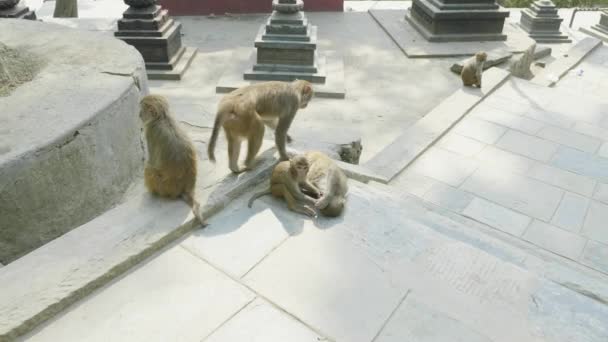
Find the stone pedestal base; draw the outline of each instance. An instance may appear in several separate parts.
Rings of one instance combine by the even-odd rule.
[[[18,5],[14,7],[13,8],[4,10],[0,10],[0,18],[10,18],[23,19],[36,20],[36,16],[34,11],[30,11],[28,7]]]
[[[196,54],[196,49],[183,47],[181,41],[181,24],[169,17],[167,11],[155,5],[139,9],[131,7],[124,12],[123,18],[118,21],[118,31],[114,33],[116,37],[135,47],[140,52],[144,59],[149,79],[179,80]]]
[[[608,43],[608,12],[602,12],[599,23],[589,28],[581,28],[580,30],[586,33],[604,41]]]
[[[491,0],[479,0],[454,3],[448,0],[414,0],[411,7],[408,11],[405,18],[426,40],[433,42],[469,41],[503,41],[508,38],[502,33],[505,18],[509,16],[509,11],[500,11],[498,6]]]
[[[550,0],[541,0],[533,3],[530,8],[523,10],[521,14],[520,25],[523,30],[529,33],[530,37],[539,43],[568,43],[572,40],[566,35],[560,33],[560,26],[563,19],[558,16],[556,7]]]

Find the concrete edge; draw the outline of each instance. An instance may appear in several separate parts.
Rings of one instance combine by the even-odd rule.
[[[378,176],[379,182],[386,184],[405,169],[448,131],[479,103],[507,80],[511,73],[497,68],[492,68],[486,72],[484,85],[490,84],[488,90],[482,91],[463,87],[444,100],[422,118],[407,129],[391,143],[362,166],[373,174]]]
[[[64,269],[63,274],[56,274],[49,284],[39,286],[30,293],[2,293],[2,298],[10,298],[21,299],[17,302],[0,302],[0,341],[12,340],[29,332],[42,323],[52,318],[65,309],[126,272],[159,250],[188,233],[198,225],[186,204],[179,201],[169,201],[165,203],[163,199],[155,199],[153,203],[159,206],[182,208],[188,213],[187,219],[174,226],[157,228],[149,230],[144,227],[137,228],[138,237],[120,235],[116,235],[117,242],[107,241],[106,229],[110,226],[120,226],[109,217],[117,212],[124,211],[135,202],[141,201],[146,194],[118,206],[87,223],[70,231],[70,239],[63,236],[4,267],[0,268],[0,279],[6,278],[4,284],[13,283],[13,288],[22,289],[22,284],[28,283],[31,273],[22,271],[20,277],[11,276],[8,272],[14,273],[16,267],[26,271],[24,265],[35,265],[42,269]],[[273,155],[276,149],[272,148],[257,156],[260,160],[255,170],[238,177],[229,175],[213,189],[206,189],[206,193],[196,196],[200,203],[206,203],[201,210],[203,217],[208,218],[216,214],[234,200],[267,178],[276,162]],[[106,238],[101,240],[116,253],[108,256],[106,251],[99,254],[99,249],[91,250],[89,255],[78,255],[80,262],[75,267],[73,258],[60,258],[73,244],[72,237],[79,235],[87,236],[87,240],[91,241],[91,229]],[[116,214],[118,218],[123,220],[124,224],[138,225],[132,215]],[[28,308],[32,311],[20,315],[14,313],[29,305],[23,305],[23,301],[30,301],[34,304]],[[125,248],[124,244],[136,243]],[[227,179],[226,186],[222,187],[222,183]],[[56,264],[64,261],[64,266]],[[216,196],[214,192],[223,192]],[[5,290],[11,286],[2,286]],[[3,319],[15,321],[9,323]],[[56,258],[48,257],[55,254]],[[230,189],[223,191],[225,187]]]
[[[556,85],[566,74],[568,72],[575,67],[589,54],[597,48],[602,45],[602,40],[592,37],[587,37],[577,43],[568,50],[566,57],[561,57],[549,65],[539,74],[530,80],[532,83],[543,86],[552,87]]]
[[[580,31],[595,38],[602,40],[604,43],[608,43],[608,35],[603,34],[600,32],[596,30],[595,31],[592,27],[586,28],[588,27],[580,27],[579,30]]]

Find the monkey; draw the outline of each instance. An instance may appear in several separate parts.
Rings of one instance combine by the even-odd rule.
[[[148,151],[148,156],[144,171],[144,181],[146,187],[152,194],[173,199],[182,198],[190,207],[194,215],[203,226],[207,226],[200,212],[200,204],[195,200],[194,193],[197,171],[197,161],[196,152],[193,144],[185,132],[181,128],[171,115],[168,102],[162,95],[146,95],[140,102],[140,118],[143,122]]]
[[[307,178],[313,186],[320,190],[322,195],[315,203],[315,207],[325,216],[332,217],[336,217],[342,214],[346,202],[345,198],[348,191],[348,186],[347,177],[334,161],[322,152],[314,151],[306,152],[305,156],[310,166],[307,176]]]
[[[476,86],[481,88],[482,73],[487,56],[486,52],[478,52],[464,63],[461,73],[461,76],[464,86]]]
[[[214,150],[220,127],[224,128],[228,144],[229,168],[234,173],[239,173],[252,169],[257,154],[262,144],[265,126],[275,130],[275,143],[279,153],[281,162],[289,160],[286,150],[286,142],[291,142],[292,138],[287,133],[298,109],[306,108],[313,95],[312,85],[307,81],[301,80],[290,82],[270,81],[247,86],[237,89],[226,95],[220,101],[208,147],[208,156],[210,161],[215,162]],[[244,168],[238,165],[241,143],[243,139],[247,139],[248,149]]]
[[[281,161],[275,166],[271,175],[269,189],[257,193],[252,196],[248,203],[248,207],[251,208],[255,200],[260,197],[266,195],[271,194],[276,197],[285,199],[290,210],[301,213],[310,217],[316,217],[317,215],[314,209],[315,199],[321,198],[321,191],[308,181],[307,176],[309,169],[309,164],[305,156],[301,155],[296,155],[291,160],[285,161]],[[303,193],[300,188],[306,189],[307,192],[313,194],[314,198]]]

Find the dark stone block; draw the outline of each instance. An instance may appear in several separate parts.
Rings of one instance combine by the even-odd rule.
[[[36,20],[36,16],[34,11],[30,11],[29,8],[21,5],[16,6],[8,9],[0,10],[0,18],[8,18],[23,19]]]
[[[155,5],[150,7],[140,8],[135,8],[129,7],[123,14],[123,19],[144,19],[151,20],[158,16],[162,10],[160,6]]]
[[[279,64],[302,65],[314,65],[314,59],[315,55],[314,50],[306,50],[284,49],[279,49],[257,48],[257,63],[262,64]]]
[[[169,20],[168,13],[166,10],[162,10],[156,18],[144,20],[140,19],[120,19],[118,22],[118,31],[127,31],[150,30],[160,30],[165,23]]]

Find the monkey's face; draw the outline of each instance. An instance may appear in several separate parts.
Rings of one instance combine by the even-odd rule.
[[[484,52],[478,52],[476,55],[476,60],[479,62],[486,61],[487,57],[487,54]]]
[[[309,169],[309,165],[307,160],[302,156],[295,156],[291,163],[291,167],[295,170],[295,172],[297,179],[302,180],[306,178]]]

